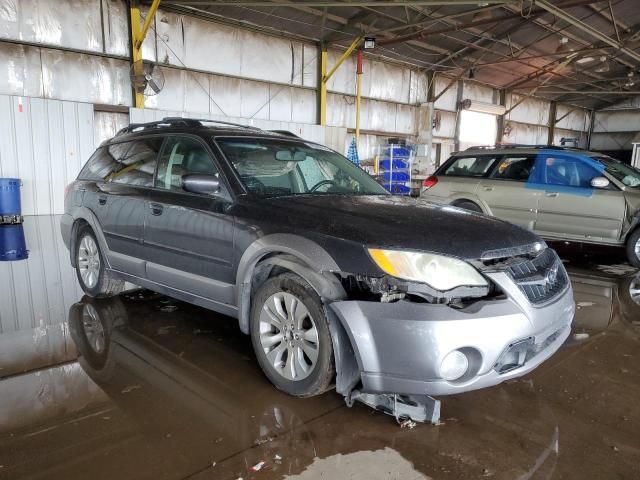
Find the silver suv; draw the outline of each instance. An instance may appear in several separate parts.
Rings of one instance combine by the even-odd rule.
[[[495,147],[475,147],[456,153],[431,176],[424,181],[422,197],[439,204],[447,204],[495,216],[533,231],[543,237],[552,240],[563,240],[626,247],[628,259],[633,266],[640,267],[640,170],[600,153],[557,147],[519,146],[499,146]]]

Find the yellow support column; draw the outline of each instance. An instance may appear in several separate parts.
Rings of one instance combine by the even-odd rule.
[[[319,104],[320,114],[320,125],[326,125],[327,101],[327,68],[328,54],[327,50],[323,49],[321,53],[321,79],[319,89],[320,87],[320,100]]]
[[[141,15],[138,1],[132,1],[130,10],[131,24],[132,54],[132,60],[134,67],[134,77],[140,77],[144,74],[142,62],[142,56],[141,47],[153,19],[160,3],[160,0],[154,0],[150,8],[144,23],[141,28]],[[134,88],[135,98],[135,108],[144,108],[144,97],[143,92]]]

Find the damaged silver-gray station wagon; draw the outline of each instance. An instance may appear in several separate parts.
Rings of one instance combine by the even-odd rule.
[[[434,206],[414,199],[393,197],[363,171],[334,151],[292,136],[245,127],[190,119],[171,119],[128,127],[99,147],[67,190],[62,232],[83,290],[93,296],[117,293],[129,282],[238,318],[240,330],[250,335],[258,362],[274,386],[292,395],[307,396],[321,393],[333,386],[350,401],[356,399],[375,404],[385,397],[394,399],[459,393],[490,386],[527,373],[549,358],[568,337],[575,308],[567,273],[556,253],[534,234],[506,222],[451,207]]]

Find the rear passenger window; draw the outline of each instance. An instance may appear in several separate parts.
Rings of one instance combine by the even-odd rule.
[[[79,179],[102,181],[149,187],[153,186],[153,178],[157,157],[163,141],[159,136],[145,139],[108,145],[98,149],[90,159],[79,175]]]
[[[473,157],[459,157],[446,168],[442,174],[448,176],[477,177],[484,177],[494,164],[496,160],[496,156],[475,156]]]
[[[492,176],[493,179],[510,180],[524,182],[528,180],[533,168],[535,161],[535,156],[504,156]]]

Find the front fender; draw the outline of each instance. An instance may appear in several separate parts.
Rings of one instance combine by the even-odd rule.
[[[83,220],[87,222],[92,229],[98,241],[100,250],[103,254],[104,260],[109,268],[111,267],[109,260],[109,251],[106,240],[103,233],[101,225],[96,215],[89,209],[83,206],[74,206],[68,214],[72,217],[73,221],[71,229],[68,248],[69,247],[71,263],[74,268],[76,267],[74,253],[76,246],[76,239],[79,220]]]
[[[255,241],[246,249],[239,262],[236,277],[236,300],[238,308],[240,329],[245,333],[249,333],[249,323],[252,282],[256,266],[262,259],[274,266],[280,266],[292,271],[306,280],[317,292],[323,300],[333,300],[346,295],[340,283],[331,272],[339,272],[339,267],[330,255],[318,244],[306,238],[292,234],[271,234],[263,237]],[[272,258],[266,258],[274,254],[280,254]]]

